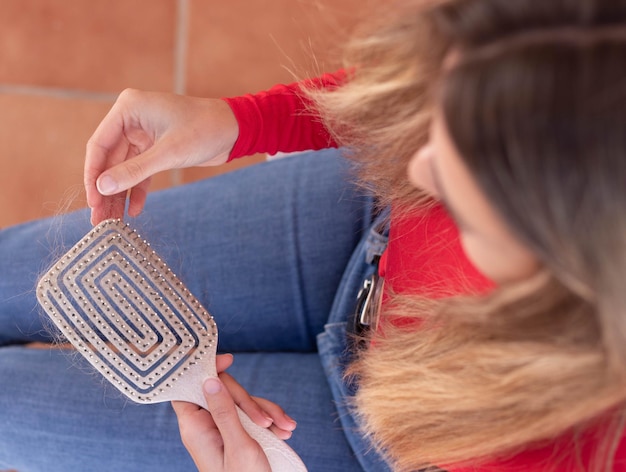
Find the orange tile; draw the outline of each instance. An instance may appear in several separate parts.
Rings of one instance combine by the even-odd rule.
[[[279,82],[289,82],[294,80],[293,74],[284,68],[289,69],[299,77],[315,75],[322,71],[334,70],[338,66],[341,46],[355,22],[362,3],[357,0],[317,0],[313,1],[273,0],[258,2],[247,0],[231,0],[227,2],[217,2],[213,0],[190,0],[190,18],[187,77],[187,94],[204,96],[221,96],[234,95],[261,90]]]
[[[40,217],[62,213],[85,205],[82,180],[85,144],[92,133],[112,104],[105,102],[10,95],[0,95],[0,164],[3,170],[0,174],[0,227]],[[165,187],[170,183],[169,175],[162,175],[153,182],[153,188]]]
[[[168,91],[172,89],[174,62],[173,57],[176,20],[176,0],[86,0],[67,2],[52,0],[1,0],[0,10],[0,83],[31,85],[113,92],[129,87]]]

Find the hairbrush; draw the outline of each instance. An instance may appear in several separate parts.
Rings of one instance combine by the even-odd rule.
[[[38,301],[52,321],[74,347],[112,384],[132,401],[147,404],[175,400],[188,401],[207,408],[201,386],[207,378],[216,377],[217,326],[213,318],[150,246],[135,230],[120,220],[106,220],[95,227],[52,266],[41,278],[37,287]],[[274,472],[293,472],[306,471],[304,464],[291,448],[269,430],[255,424],[239,407],[238,413],[245,429],[262,447]]]

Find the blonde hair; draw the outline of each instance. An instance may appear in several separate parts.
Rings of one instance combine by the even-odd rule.
[[[362,353],[348,370],[360,383],[355,403],[371,440],[400,472],[433,465],[472,464],[505,457],[568,433],[581,439],[590,428],[600,435],[591,470],[612,470],[612,459],[623,429],[623,406],[626,399],[626,292],[620,285],[626,277],[626,193],[623,186],[626,181],[626,86],[626,9],[605,1],[456,0],[386,4],[384,12],[348,46],[348,82],[334,91],[308,91],[338,141],[348,146],[383,203],[391,204],[408,214],[426,199],[405,178],[407,161],[426,140],[431,111],[435,104],[443,108],[450,135],[483,190],[512,229],[542,260],[545,270],[525,282],[499,288],[488,295],[431,300],[413,295],[391,294],[382,314],[383,327],[372,335],[374,347]],[[452,49],[460,52],[459,64],[444,70],[444,59]],[[419,319],[420,329],[399,328],[397,319]],[[604,93],[594,94],[592,86],[605,87]],[[563,462],[557,463],[553,470],[562,470]]]

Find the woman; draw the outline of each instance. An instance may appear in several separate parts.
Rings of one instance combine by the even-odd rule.
[[[166,261],[177,260],[192,293],[201,294],[220,327],[222,350],[260,352],[240,355],[230,371],[246,388],[275,402],[251,397],[227,374],[203,385],[212,416],[192,405],[175,403],[182,439],[199,470],[267,470],[267,462],[234,417],[233,400],[286,439],[295,426],[277,404],[299,421],[291,443],[311,470],[413,470],[434,466],[450,470],[626,470],[626,444],[622,441],[626,362],[621,282],[624,227],[622,221],[626,108],[626,4],[615,1],[455,0],[399,3],[349,48],[348,71],[223,102],[132,92],[124,93],[91,138],[87,151],[85,182],[93,223],[123,214],[127,188],[132,189],[127,212],[135,217],[145,205],[149,175],[168,168],[215,164],[253,152],[346,146],[376,194],[375,206],[343,181],[343,164],[330,152],[292,158],[149,198],[139,226],[176,242],[180,252],[167,251]],[[184,471],[182,452],[173,446],[170,410],[128,407],[118,421],[134,420],[141,430],[113,445],[125,454],[125,470],[134,470],[142,459]],[[66,358],[46,352],[46,360],[22,348],[2,348],[2,374],[10,361],[21,368],[14,392],[0,397],[8,405],[28,379],[41,379],[40,365],[67,381]],[[345,333],[358,290],[374,273],[386,279],[381,307],[360,305],[368,326],[355,322],[358,332]],[[77,418],[90,418],[102,428],[121,429],[86,392],[100,391],[77,378],[71,396]],[[56,444],[79,444],[99,465],[115,463],[86,441],[88,426],[82,425],[73,433],[60,426],[67,439],[52,436]],[[3,235],[2,250],[23,254],[18,241],[41,236],[51,223],[39,222]],[[3,319],[24,311],[24,296],[3,300]],[[12,428],[11,439],[35,426],[21,406],[19,419],[30,423]],[[63,230],[69,240],[86,228],[70,221]],[[28,395],[34,412],[45,412],[39,394]],[[7,282],[0,294],[17,294],[22,285]],[[67,411],[60,393],[53,391],[52,404]],[[32,333],[21,320],[3,323]],[[50,421],[39,419],[48,433],[58,432]],[[3,425],[19,420],[4,412]],[[92,432],[90,437],[110,441],[106,435]]]

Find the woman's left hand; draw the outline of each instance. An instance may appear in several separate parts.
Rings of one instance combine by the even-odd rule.
[[[208,411],[196,405],[185,402],[172,402],[178,421],[182,441],[190,454],[200,472],[265,472],[271,470],[265,454],[259,444],[249,436],[241,424],[235,407],[236,403],[259,426],[267,427],[282,439],[288,439],[296,425],[279,406],[265,399],[250,396],[230,375],[221,372],[218,379],[208,379],[202,387],[208,406]]]

